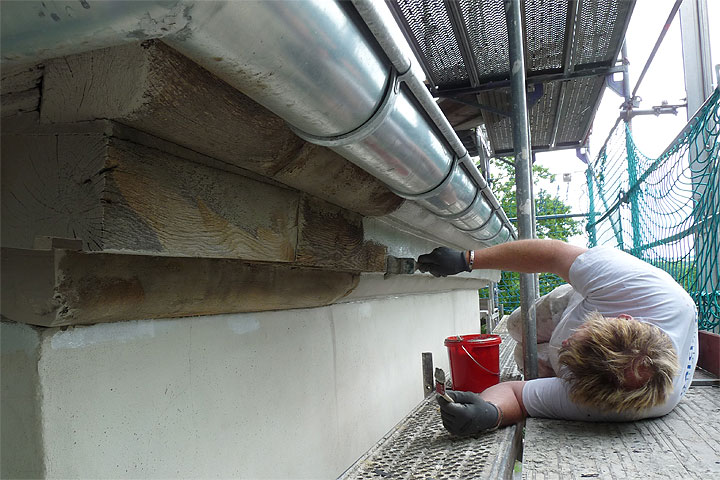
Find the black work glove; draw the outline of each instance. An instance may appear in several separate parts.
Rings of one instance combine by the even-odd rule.
[[[492,404],[487,402],[480,398],[478,394],[472,392],[454,391],[445,392],[456,401],[452,404],[438,395],[438,401],[441,411],[441,416],[444,427],[452,434],[458,436],[463,436],[474,435],[494,428],[498,425],[499,413],[498,409]]]
[[[448,275],[453,275],[465,271],[470,271],[468,263],[466,259],[466,252],[454,250],[446,247],[438,247],[428,254],[420,255],[418,259],[418,269],[422,272],[429,272],[436,277],[444,277]]]

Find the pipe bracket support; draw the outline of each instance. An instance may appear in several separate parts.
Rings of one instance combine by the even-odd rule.
[[[479,239],[477,240],[484,242],[488,242],[493,240],[500,235],[504,228],[505,228],[504,224],[496,233],[491,236],[487,238]]]
[[[393,67],[390,72],[390,77],[379,106],[367,121],[355,129],[347,133],[336,136],[319,136],[305,132],[289,124],[290,129],[302,139],[310,143],[326,147],[339,147],[359,142],[370,136],[382,125],[389,113],[393,108],[400,90],[400,83],[408,72],[398,76],[397,70]]]
[[[397,195],[406,199],[415,201],[433,197],[450,183],[454,175],[455,171],[461,163],[462,159],[454,156],[450,169],[442,181],[437,185],[431,189],[425,192],[417,194],[411,194],[402,192],[395,190],[391,190]]]
[[[475,196],[473,200],[468,207],[457,213],[445,215],[435,213],[436,215],[444,220],[448,221],[457,219],[462,217],[468,214],[473,211],[483,198],[484,199],[481,188],[477,188]],[[491,209],[491,213],[494,212],[492,205],[490,205]]]
[[[486,220],[478,227],[470,229],[464,229],[455,225],[456,228],[461,231],[467,233],[473,233],[484,229],[500,209],[492,207],[490,214]],[[499,231],[501,231],[504,226],[501,221],[501,227]],[[497,234],[491,237],[489,238],[494,238]]]

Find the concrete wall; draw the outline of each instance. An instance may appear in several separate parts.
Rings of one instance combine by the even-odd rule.
[[[38,376],[38,359],[40,355],[40,345],[41,335],[37,329],[24,325],[2,322],[0,332],[0,350],[2,354],[0,360],[0,478],[41,478],[44,474],[40,414],[40,386]]]
[[[246,478],[336,478],[422,399],[421,351],[433,351],[436,365],[447,368],[448,359],[442,340],[451,334],[477,332],[480,324],[476,289],[358,301],[311,309],[105,324],[62,329],[3,324],[3,476],[20,476],[20,472],[36,473],[21,461],[6,462],[7,455],[19,459],[31,452],[44,458],[34,466],[45,469],[48,478],[154,478],[223,477]],[[4,439],[19,425],[6,423],[6,415],[24,402],[24,394],[6,394],[7,378],[15,379],[33,370],[38,357],[37,370],[42,427],[18,444]],[[32,424],[32,406],[19,416]],[[39,349],[24,341],[40,336]],[[18,349],[26,351],[24,361],[17,361]]]

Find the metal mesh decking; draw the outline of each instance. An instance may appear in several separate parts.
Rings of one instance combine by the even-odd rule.
[[[452,439],[442,425],[437,404],[433,398],[428,398],[413,412],[388,436],[340,478],[344,480],[378,480],[387,478],[400,479],[453,479],[502,478],[502,472],[507,468],[502,449],[508,448],[515,433],[515,427],[504,428],[492,434],[486,434],[473,438]]]
[[[520,444],[521,426],[513,426],[502,428],[496,431],[469,438],[452,438],[443,427],[435,395],[431,395],[341,476],[341,480],[422,479],[464,479],[507,478],[512,471]],[[513,353],[516,343],[507,332],[505,319],[493,330],[503,338],[500,347],[500,363],[501,381],[521,379],[521,375],[513,359]]]
[[[581,146],[585,142],[607,75],[621,69],[616,61],[635,1],[610,0],[526,0],[523,11],[525,59],[527,76],[532,149],[537,151]],[[432,93],[441,98],[440,105],[453,126],[460,132],[484,123],[495,155],[513,153],[509,115],[509,87],[510,70],[508,48],[508,34],[503,0],[396,0],[388,3],[425,71]],[[477,152],[474,135],[460,135],[471,154]]]

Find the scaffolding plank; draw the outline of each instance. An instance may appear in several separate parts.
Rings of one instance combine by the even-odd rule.
[[[690,387],[682,402],[669,414],[663,417],[635,422],[617,423],[593,423],[531,418],[527,419],[523,457],[523,478],[530,480],[557,478],[607,478],[640,479],[720,478],[720,463],[718,455],[720,448],[720,395],[717,386]]]

